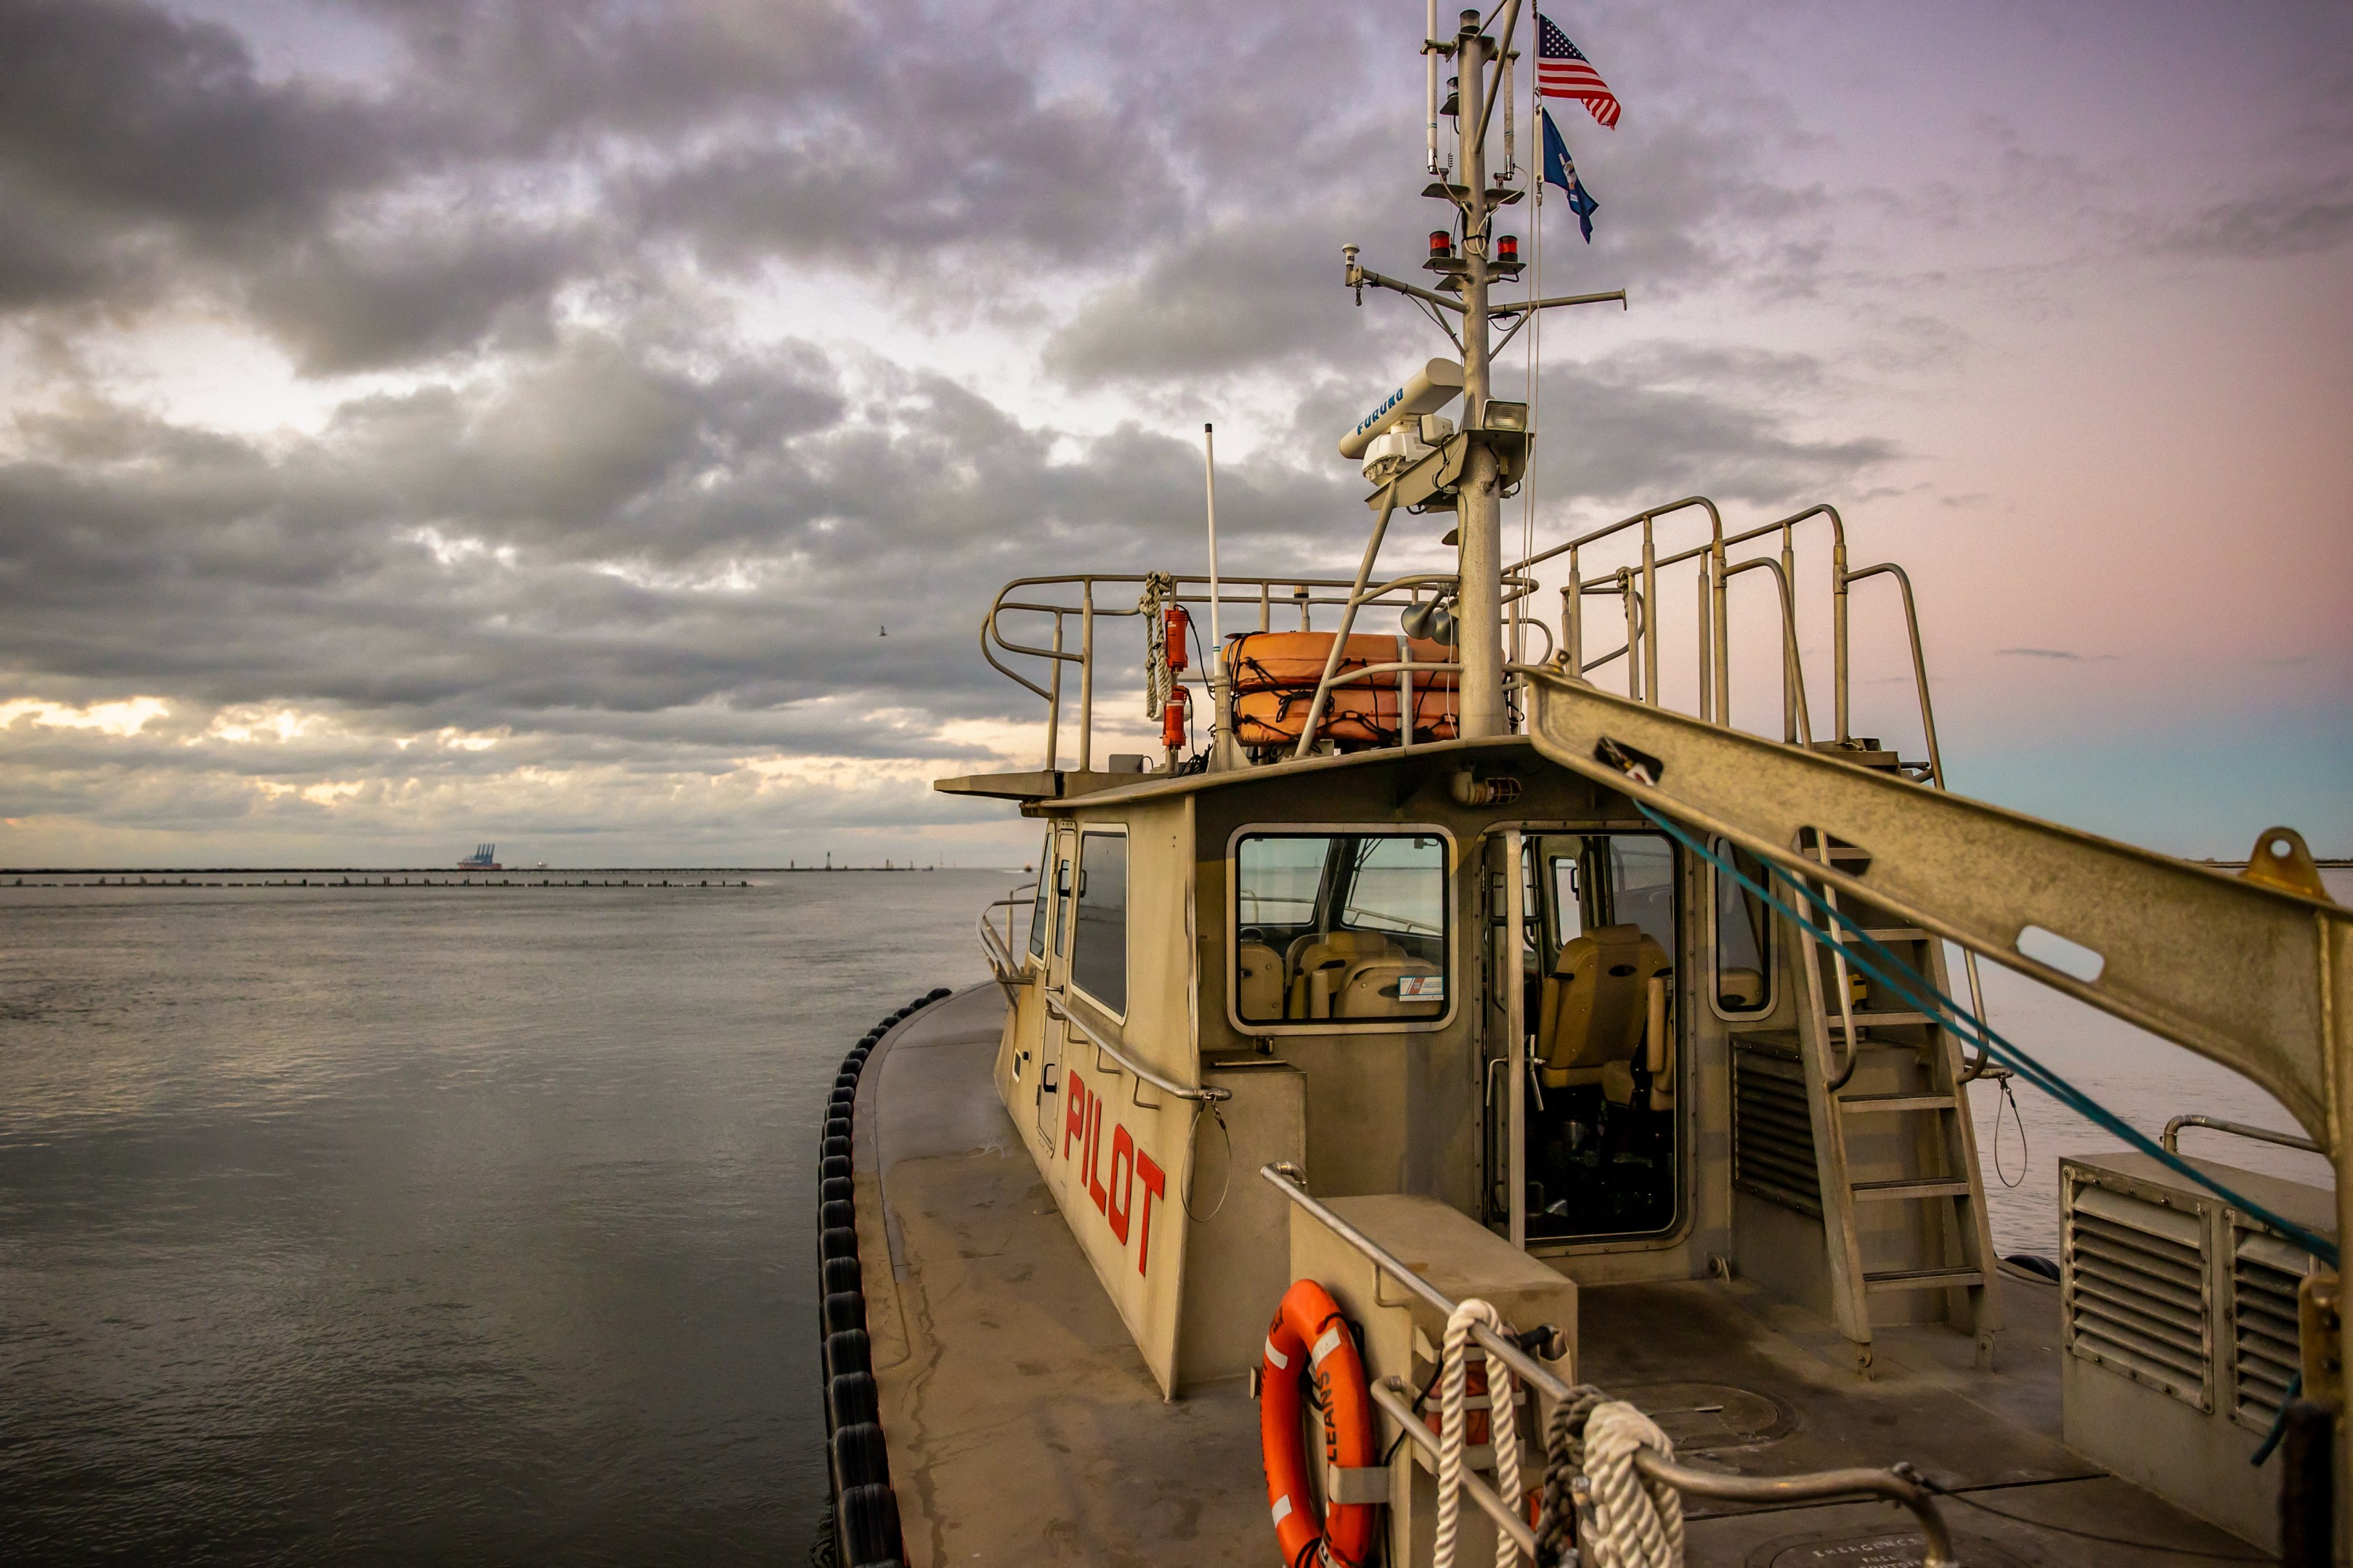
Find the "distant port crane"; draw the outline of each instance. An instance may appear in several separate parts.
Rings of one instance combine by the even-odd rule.
[[[497,871],[504,868],[495,858],[495,843],[485,842],[478,845],[473,854],[457,863],[457,869],[468,871]]]

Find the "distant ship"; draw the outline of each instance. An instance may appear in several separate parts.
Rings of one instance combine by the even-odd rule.
[[[497,871],[504,868],[495,858],[493,843],[485,842],[479,845],[472,855],[458,862],[456,868],[467,871]]]

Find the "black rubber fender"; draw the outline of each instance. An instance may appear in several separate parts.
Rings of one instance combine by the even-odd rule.
[[[864,1330],[848,1330],[827,1333],[825,1340],[825,1368],[828,1378],[853,1372],[871,1373],[871,1342]]]
[[[845,1372],[829,1379],[828,1396],[832,1428],[879,1422],[879,1399],[876,1383],[871,1373]]]
[[[838,1512],[843,1543],[850,1568],[893,1568],[902,1561],[899,1514],[893,1491],[886,1483],[845,1488]]]
[[[862,1293],[855,1290],[827,1293],[821,1303],[821,1321],[824,1331],[828,1336],[836,1332],[853,1331],[862,1332],[865,1329],[865,1307]]]

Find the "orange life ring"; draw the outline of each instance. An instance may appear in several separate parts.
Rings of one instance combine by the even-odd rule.
[[[1377,1521],[1374,1504],[1333,1504],[1318,1521],[1309,1483],[1302,1417],[1302,1379],[1313,1380],[1324,1418],[1325,1464],[1352,1469],[1378,1464],[1366,1378],[1353,1334],[1330,1295],[1313,1279],[1301,1279],[1290,1286],[1276,1312],[1264,1346],[1261,1383],[1261,1443],[1271,1510],[1285,1564],[1302,1568],[1314,1551],[1317,1561],[1335,1568],[1358,1568],[1368,1559]]]

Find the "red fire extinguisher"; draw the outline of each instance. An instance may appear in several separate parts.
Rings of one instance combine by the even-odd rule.
[[[1188,613],[1180,606],[1170,606],[1164,613],[1165,647],[1167,668],[1173,672],[1181,672],[1188,667],[1187,644],[1191,623]]]
[[[1164,708],[1163,744],[1165,749],[1171,752],[1182,751],[1187,742],[1188,695],[1187,689],[1179,685],[1172,688]]]

